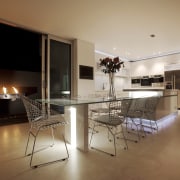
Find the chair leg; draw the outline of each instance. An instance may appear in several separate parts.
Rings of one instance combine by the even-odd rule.
[[[152,134],[155,129],[156,131],[156,128],[154,128],[151,120],[149,120],[150,122],[150,126],[151,132]]]
[[[109,127],[107,126],[108,132],[110,132],[113,137],[113,142],[114,142],[114,154],[111,154],[111,153],[106,152],[107,154],[110,154],[111,156],[116,156],[116,135],[112,131],[111,127]],[[109,133],[108,134],[109,134]],[[109,137],[108,138],[109,138]]]
[[[142,135],[143,138],[146,137],[146,132],[144,128],[144,126],[142,122],[142,119],[140,119],[140,126],[142,133],[143,131],[144,136]]]
[[[55,142],[54,144],[54,128],[52,126],[51,130],[52,138],[53,142],[51,146],[51,147],[54,146]]]
[[[135,135],[136,133],[137,135],[137,140],[135,139],[126,138],[126,141],[131,141],[136,143],[140,140],[140,136],[138,126],[134,121],[133,118],[129,118],[129,122],[127,120],[127,124],[128,123],[126,126],[126,131],[129,133],[133,133],[134,135],[134,132],[132,132],[128,130],[128,124],[129,124],[130,124],[130,129],[133,131],[135,131]]]
[[[106,128],[107,128],[108,132],[108,139],[110,139],[109,135],[110,137],[110,133],[111,134],[113,138],[114,153],[115,154],[110,153],[106,151],[101,150],[97,148],[91,146],[92,140],[92,136],[93,138],[94,133],[91,133],[90,143],[88,144],[92,147],[91,148],[104,153],[107,154],[111,155],[112,156],[116,156],[117,152],[116,147],[116,136],[117,134],[115,129],[115,133],[114,131],[113,133],[114,127],[113,128],[108,126],[102,126]],[[122,129],[123,137],[125,144],[125,148],[123,149],[128,149],[128,147],[126,139],[124,134],[123,129]],[[96,126],[98,125],[94,125],[93,129],[94,131],[95,126]],[[122,127],[122,126],[121,124],[121,129]]]
[[[32,151],[31,155],[30,164],[31,169],[32,168],[36,168],[37,166],[38,165],[32,166],[32,163],[34,152],[36,141],[37,136],[39,132],[39,129],[36,134],[35,136],[32,132],[31,134],[33,135],[34,139]]]
[[[96,125],[95,124],[94,122],[94,126],[93,124],[91,135],[89,145],[91,145],[93,135],[95,134],[93,133]]]
[[[156,121],[153,121],[154,125],[155,123],[155,128],[152,124],[152,120],[150,120],[152,132],[154,129],[157,133],[158,131],[158,126]]]
[[[34,134],[30,132],[31,134],[34,138],[33,146],[31,154],[30,165],[31,168],[36,168],[40,166],[46,165],[60,161],[64,161],[69,158],[69,154],[66,142],[64,136],[62,135],[63,136],[63,140],[65,145],[65,148],[67,153],[67,157],[52,161],[39,164],[33,165],[32,164],[34,155],[35,151],[34,153],[36,142],[36,140],[39,133],[40,129],[36,132],[35,136]],[[53,138],[54,140],[54,133],[52,128]]]
[[[155,122],[156,127],[157,133],[158,131],[158,126],[156,120]]]
[[[62,134],[63,139],[65,146],[67,154],[67,160],[69,158],[69,154],[66,142],[64,135]]]
[[[27,151],[29,143],[30,136],[30,132],[29,130],[27,142],[25,150],[25,157],[27,155]]]
[[[133,120],[133,124],[135,125],[138,138],[137,142],[138,141],[140,140],[140,136],[138,126]]]
[[[122,123],[121,125],[121,129],[123,136],[124,141],[126,146],[126,149],[128,149],[127,139],[126,139],[123,128]]]
[[[142,131],[144,135],[141,135],[143,138],[146,136],[145,130],[143,124],[142,123],[142,119],[140,118],[138,118],[139,120],[137,124],[133,119],[132,117],[132,121],[135,126],[136,126],[137,130],[138,139],[140,140],[140,136],[139,130],[141,133]],[[136,119],[137,119],[137,118],[136,117]],[[139,128],[138,129],[138,127],[139,127]]]

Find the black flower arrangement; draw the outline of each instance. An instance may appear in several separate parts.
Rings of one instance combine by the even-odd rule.
[[[106,57],[107,58],[100,59],[100,66],[102,66],[105,68],[101,70],[106,74],[107,73],[115,73],[121,69],[121,67],[124,67],[124,62],[119,59],[119,57],[112,58]]]

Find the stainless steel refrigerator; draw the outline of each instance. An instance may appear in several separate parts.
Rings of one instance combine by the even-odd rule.
[[[172,70],[170,71],[165,71],[165,88],[168,89],[177,90],[178,92],[178,109],[180,109],[180,70]]]

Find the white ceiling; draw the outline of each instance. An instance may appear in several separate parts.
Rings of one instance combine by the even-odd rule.
[[[29,0],[31,1],[18,0],[14,1],[10,0],[0,0],[0,18],[9,22],[12,22],[25,27],[44,32],[59,36],[60,37],[70,39],[79,39],[91,42],[95,44],[95,49],[104,52],[112,54],[128,60],[136,60],[145,58],[149,58],[153,56],[162,56],[166,54],[180,52],[180,0]],[[151,33],[155,35],[155,37],[150,37]]]

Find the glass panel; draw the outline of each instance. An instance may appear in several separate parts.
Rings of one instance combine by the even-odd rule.
[[[62,97],[70,97],[71,83],[71,44],[69,44],[51,39],[50,42],[50,96],[51,98]]]

